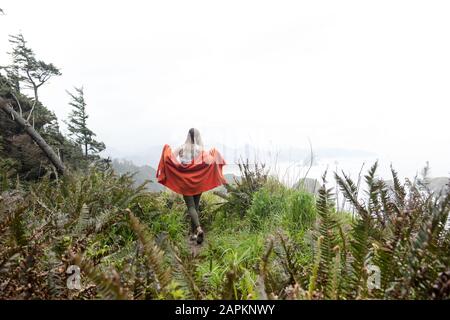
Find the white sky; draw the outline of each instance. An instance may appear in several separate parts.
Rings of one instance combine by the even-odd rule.
[[[31,1],[9,0],[0,2],[6,16],[0,16],[0,64],[7,64],[8,35],[22,32],[38,57],[61,68],[63,76],[54,79],[41,91],[41,100],[63,120],[69,112],[67,89],[84,85],[91,127],[116,155],[143,153],[149,146],[181,143],[192,125],[199,128],[207,144],[226,144],[232,146],[245,143],[308,148],[307,138],[311,139],[314,147],[359,149],[372,152],[408,175],[429,160],[433,175],[448,175],[450,170],[449,108],[450,104],[450,1],[261,1],[81,1]]]

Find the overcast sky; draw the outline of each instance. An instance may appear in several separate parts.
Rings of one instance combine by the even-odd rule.
[[[63,120],[69,112],[67,89],[84,85],[91,127],[116,156],[145,152],[150,146],[182,143],[190,126],[199,128],[207,145],[234,145],[248,143],[260,146],[285,146],[308,148],[308,137],[315,148],[337,148],[368,151],[393,164],[406,174],[430,161],[433,175],[448,175],[450,170],[450,1],[261,1],[81,1],[33,1],[7,0],[0,3],[6,15],[0,17],[0,64],[7,63],[8,35],[22,32],[38,57],[61,68],[63,76],[53,79],[41,92],[42,101]]]

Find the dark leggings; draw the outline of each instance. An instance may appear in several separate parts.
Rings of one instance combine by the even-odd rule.
[[[200,201],[201,193],[193,196],[187,196],[183,195],[184,200],[187,206],[189,215],[190,215],[191,221],[191,228],[192,232],[195,232],[198,226],[200,226],[199,219],[199,212],[200,214],[199,205]]]

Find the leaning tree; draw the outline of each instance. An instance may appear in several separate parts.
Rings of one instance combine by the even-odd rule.
[[[0,71],[5,71],[7,76],[3,78],[8,82],[10,90],[8,96],[0,97],[0,109],[10,116],[36,143],[55,167],[60,174],[64,174],[66,169],[62,161],[52,148],[42,137],[30,122],[33,116],[35,109],[39,102],[38,93],[39,88],[46,83],[51,77],[61,75],[60,71],[52,64],[37,59],[33,50],[29,48],[22,34],[10,36],[10,41],[13,45],[13,50],[9,53],[12,61],[9,65],[0,67]],[[31,89],[34,97],[31,107],[27,110],[23,110],[19,98],[22,89]]]

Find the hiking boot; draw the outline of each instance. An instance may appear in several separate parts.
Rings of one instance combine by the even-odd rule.
[[[197,233],[196,238],[197,244],[201,244],[203,242],[204,238],[204,233],[201,227],[199,226],[197,229]]]
[[[197,235],[195,234],[191,234],[190,237],[191,242],[192,241],[196,241],[197,239]]]

